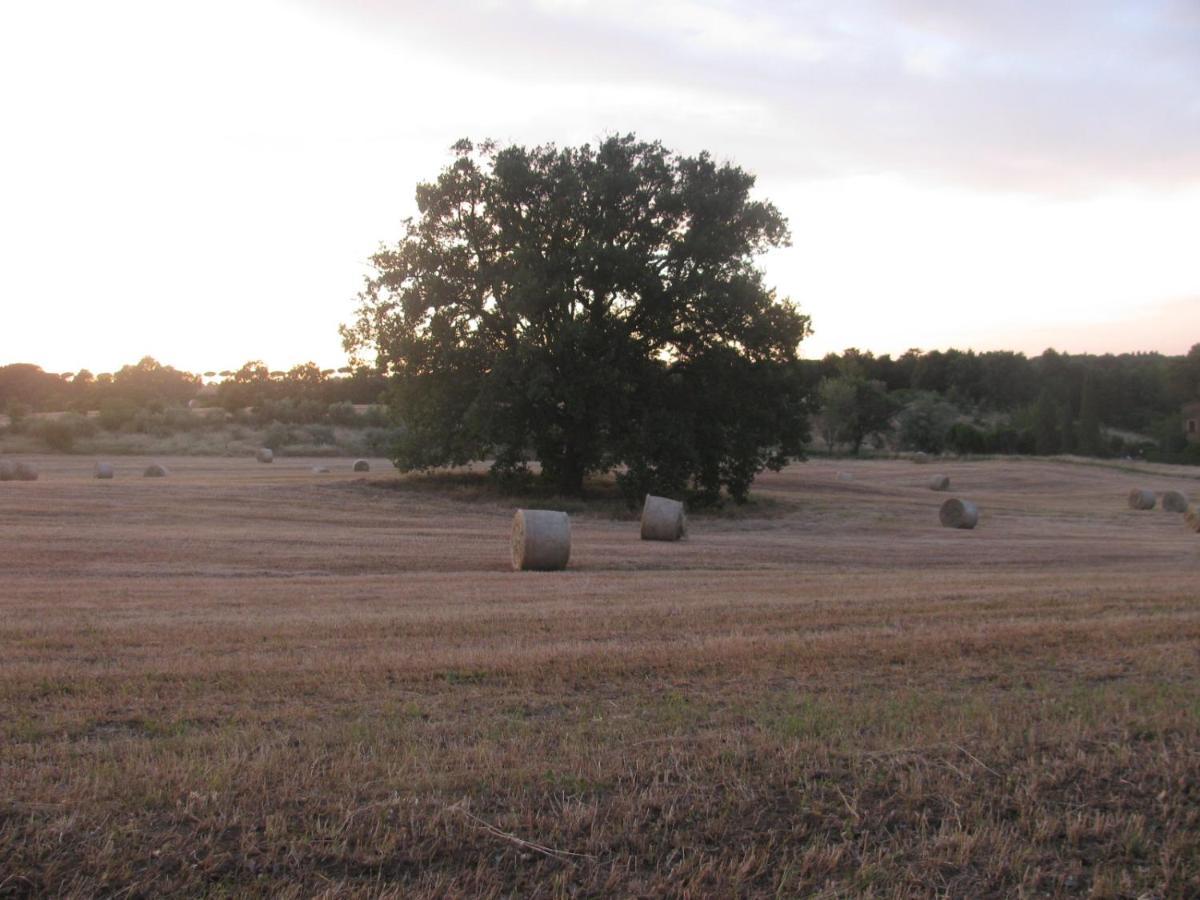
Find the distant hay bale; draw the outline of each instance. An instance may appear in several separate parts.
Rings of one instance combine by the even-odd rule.
[[[269,448],[264,447],[258,449],[256,452],[256,459],[259,463],[268,464],[273,462],[274,456],[273,450]]]
[[[104,462],[96,462],[94,469],[94,477],[98,479],[110,480],[114,478],[114,468],[110,463]]]
[[[513,519],[511,538],[512,567],[515,571],[530,570],[563,570],[569,561],[571,537],[568,513],[558,511],[517,509]]]
[[[945,501],[940,507],[939,518],[942,526],[949,528],[972,529],[977,525],[979,517],[978,509],[974,502],[952,498]]]
[[[683,502],[646,494],[641,520],[641,540],[678,541],[687,535],[687,520]]]
[[[31,464],[23,462],[17,462],[14,467],[14,475],[13,480],[24,481],[36,481],[39,477],[39,473],[36,467]]]
[[[1200,509],[1191,509],[1185,514],[1184,519],[1186,526],[1191,530],[1200,534]]]
[[[1154,508],[1156,504],[1156,497],[1153,491],[1142,489],[1132,489],[1128,496],[1128,504],[1132,509],[1139,510],[1150,510]]]
[[[325,466],[314,466],[311,471],[315,474],[326,474],[330,473],[329,467]]]
[[[848,482],[853,480],[853,476],[850,472],[840,471],[836,473],[836,480],[844,482]]]
[[[15,480],[15,464],[9,460],[0,460],[0,481],[8,481]]]
[[[365,459],[359,459],[354,462],[353,467],[353,472],[368,472],[370,469],[370,463]]]
[[[1165,491],[1160,496],[1161,506],[1164,511],[1176,513],[1187,513],[1189,506],[1188,499],[1183,493],[1176,491]]]
[[[929,462],[929,454],[923,451],[919,451],[913,454],[912,459],[913,462],[919,464],[925,464]]]
[[[158,463],[153,463],[144,470],[144,477],[165,477],[169,475],[169,472],[166,467]]]
[[[950,487],[950,477],[944,474],[938,474],[931,477],[929,481],[929,488],[934,491],[947,491]]]

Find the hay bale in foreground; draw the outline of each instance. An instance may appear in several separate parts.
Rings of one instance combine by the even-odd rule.
[[[13,480],[24,481],[36,481],[39,477],[39,473],[36,467],[31,464],[23,462],[16,462],[14,468],[14,473]]]
[[[511,538],[512,566],[515,571],[530,570],[563,570],[569,561],[571,536],[568,513],[558,511],[517,509],[513,519]]]
[[[368,472],[370,469],[370,463],[365,459],[359,459],[354,462],[353,467],[353,472]]]
[[[0,481],[8,481],[15,480],[15,464],[9,460],[0,460]]]
[[[114,468],[110,463],[104,462],[96,462],[94,468],[94,477],[98,479],[110,480],[114,478]]]
[[[1171,490],[1163,492],[1160,496],[1161,507],[1164,511],[1176,513],[1187,513],[1189,506],[1188,499],[1183,493]]]
[[[1128,496],[1128,504],[1132,509],[1139,510],[1152,510],[1156,504],[1156,497],[1153,491],[1142,489],[1132,489]]]
[[[258,463],[268,464],[273,462],[274,456],[273,450],[265,447],[257,449],[255,457]]]
[[[154,463],[147,467],[143,472],[144,477],[165,477],[169,475],[169,472],[166,467],[158,463]]]
[[[979,514],[977,506],[973,502],[952,498],[945,501],[941,506],[939,512],[939,517],[942,527],[964,529],[972,529],[978,524]]]
[[[684,504],[679,501],[646,494],[641,520],[641,540],[677,541],[685,537],[687,532],[687,522]]]
[[[1185,515],[1184,519],[1186,526],[1191,530],[1200,534],[1200,510],[1196,509],[1190,509]]]
[[[929,488],[934,491],[947,491],[950,486],[950,480],[949,476],[943,474],[939,474],[931,477],[929,481]]]

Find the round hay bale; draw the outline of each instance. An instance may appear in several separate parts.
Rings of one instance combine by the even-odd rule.
[[[514,515],[511,537],[511,550],[512,564],[514,571],[531,570],[563,570],[569,561],[571,537],[568,513],[558,511],[518,509]]]
[[[1200,510],[1194,509],[1190,509],[1185,515],[1184,519],[1186,526],[1191,530],[1200,534]]]
[[[274,456],[273,450],[269,448],[264,447],[257,450],[255,456],[258,463],[268,464],[273,462]]]
[[[950,487],[950,477],[944,474],[938,474],[931,477],[929,481],[929,488],[934,491],[947,491]]]
[[[1171,490],[1163,492],[1160,496],[1161,507],[1165,511],[1175,513],[1187,513],[1189,506],[1188,499],[1183,493]]]
[[[1128,503],[1131,508],[1137,510],[1152,510],[1156,504],[1156,497],[1153,491],[1142,489],[1132,489],[1128,496]]]
[[[979,514],[977,506],[973,502],[952,498],[945,501],[941,506],[939,512],[939,517],[942,527],[964,529],[972,529],[978,524]]]
[[[329,467],[325,466],[315,466],[310,470],[315,474],[326,474],[330,473]]]
[[[169,472],[166,467],[158,463],[153,463],[144,470],[144,477],[165,477],[169,475]]]
[[[359,459],[354,462],[353,467],[353,472],[366,472],[370,471],[370,465],[367,459]]]
[[[0,460],[0,481],[8,481],[15,480],[15,464],[9,460]]]
[[[17,462],[14,467],[14,480],[23,481],[36,481],[39,477],[39,473],[36,467],[31,464],[23,462]]]
[[[913,454],[912,459],[913,462],[919,464],[925,464],[929,462],[929,454],[923,451],[919,451]]]
[[[96,462],[94,469],[94,477],[98,479],[110,480],[114,478],[114,468],[110,463],[104,462]]]
[[[647,494],[645,498],[641,521],[641,540],[678,541],[687,535],[687,520],[683,502]]]

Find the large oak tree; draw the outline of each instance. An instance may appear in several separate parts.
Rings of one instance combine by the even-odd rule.
[[[743,500],[756,473],[797,456],[807,435],[806,397],[795,355],[810,326],[808,318],[766,286],[755,258],[788,242],[787,222],[773,204],[752,198],[753,175],[707,155],[683,156],[631,136],[619,136],[590,147],[455,145],[453,162],[432,182],[417,186],[418,211],[399,243],[376,252],[355,322],[341,330],[348,350],[360,358],[371,352],[394,377],[393,405],[405,429],[394,455],[401,470],[425,469],[490,458],[501,476],[524,471],[531,461],[563,493],[578,494],[588,474],[614,470],[631,497],[650,489],[714,502],[722,490]]]

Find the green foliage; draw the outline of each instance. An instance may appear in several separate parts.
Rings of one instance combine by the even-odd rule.
[[[795,351],[808,330],[808,318],[764,285],[754,257],[789,240],[784,219],[771,204],[749,198],[755,179],[737,167],[716,164],[707,154],[687,158],[627,135],[576,148],[455,145],[456,158],[434,182],[417,186],[419,213],[398,245],[377,252],[355,324],[341,329],[347,349],[356,354],[372,350],[393,375],[392,408],[405,427],[393,452],[401,470],[428,469],[491,457],[498,477],[519,479],[535,459],[544,478],[564,494],[579,494],[587,474],[617,469],[630,496],[649,488],[675,493],[687,487],[697,500],[715,500],[722,488],[742,500],[755,473],[799,455],[806,434],[805,393]]]
[[[950,426],[945,437],[945,447],[958,455],[978,454],[988,452],[988,434],[968,423],[959,422]]]
[[[137,406],[130,401],[123,398],[114,397],[104,401],[100,406],[98,420],[101,427],[109,431],[120,431],[130,424],[137,412]]]
[[[1090,373],[1085,376],[1082,388],[1078,429],[1077,451],[1087,456],[1100,456],[1105,454],[1105,448],[1101,431],[1096,394],[1093,378]]]
[[[26,403],[16,400],[10,400],[7,405],[5,412],[9,419],[9,427],[14,432],[18,432],[22,430],[26,420],[31,412],[30,406]]]
[[[1051,455],[1059,453],[1062,448],[1062,440],[1059,428],[1059,412],[1048,391],[1043,391],[1039,397],[1033,412],[1033,428],[1035,440],[1035,452],[1040,455]]]
[[[818,399],[820,404],[823,437],[831,450],[838,444],[849,444],[853,453],[857,454],[866,439],[887,432],[897,405],[888,394],[886,383],[876,380],[869,380],[858,374],[850,373],[823,380],[818,387]]]
[[[92,436],[96,430],[95,425],[86,418],[75,413],[69,413],[58,418],[38,420],[34,426],[33,432],[50,450],[66,453],[73,451],[77,438]]]
[[[911,401],[898,415],[900,444],[902,449],[939,453],[945,445],[947,433],[959,414],[956,408],[935,394],[923,393]]]

